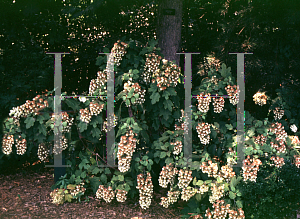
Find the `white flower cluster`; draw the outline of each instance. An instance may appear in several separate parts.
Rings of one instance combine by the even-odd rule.
[[[74,118],[70,118],[68,114],[66,113],[68,112],[62,112],[61,117],[61,121],[62,123],[65,122],[68,124],[65,127],[63,126],[62,132],[69,132],[71,129],[72,123],[73,125]],[[51,124],[54,124],[55,122],[55,115],[53,112],[51,119]],[[51,129],[53,130],[52,127]]]
[[[252,137],[255,139],[255,143],[258,144],[262,145],[266,143],[267,139],[267,137],[262,134],[256,137],[254,136]]]
[[[177,141],[174,143],[170,143],[171,145],[175,145],[173,149],[173,154],[175,155],[179,155],[180,154],[182,150],[182,146],[183,146],[181,141]]]
[[[43,99],[40,95],[35,96],[32,101],[26,100],[26,103],[22,105],[17,107],[13,107],[12,110],[10,110],[9,116],[14,118],[18,120],[21,118],[19,117],[27,117],[29,114],[34,113],[37,115],[39,111],[49,106],[48,103],[48,101]],[[47,96],[46,94],[45,96]]]
[[[224,196],[224,192],[225,184],[221,184],[212,182],[210,187],[212,192],[212,195],[210,195],[209,200],[210,203],[214,203],[215,201],[220,199],[220,198]]]
[[[81,192],[81,193],[85,193],[86,189],[87,188],[82,187],[84,186],[84,182],[83,182],[78,185],[76,185],[75,189],[70,189],[70,194],[73,196],[75,196]]]
[[[8,135],[7,137],[7,134],[5,134],[2,141],[2,152],[7,155],[9,155],[12,151],[12,146],[14,143],[14,139],[13,135]]]
[[[225,87],[225,91],[226,90],[229,97],[230,103],[234,105],[236,105],[239,101],[239,92],[240,94],[239,86],[233,85],[234,86],[228,85],[229,86]]]
[[[169,164],[163,167],[160,173],[158,181],[159,181],[159,185],[164,188],[168,188],[167,187],[169,183],[172,184],[174,177],[178,172],[178,171],[176,167],[173,167],[172,163]]]
[[[300,144],[300,140],[299,140],[298,136],[289,136],[289,137],[291,140],[291,144],[298,145]]]
[[[160,60],[161,62],[161,56],[159,56],[154,53],[150,54],[146,54],[146,61],[144,67],[144,73],[143,71],[142,75],[144,82],[149,83],[150,83],[150,80],[151,74],[152,72],[152,76],[158,69],[159,71]]]
[[[120,143],[118,145],[118,150],[117,154],[118,162],[118,168],[120,172],[126,172],[130,169],[130,165],[133,153],[135,151],[136,147],[136,141],[137,141],[134,137],[134,135],[137,136],[137,133],[133,134],[133,132],[131,129],[128,134],[127,132],[126,135],[121,137]]]
[[[157,84],[157,87],[161,88],[160,89],[160,90],[164,90],[172,84],[173,83],[175,87],[177,84],[180,73],[181,68],[179,67],[177,67],[177,65],[167,61],[164,61],[164,65],[162,67],[162,71],[158,69],[155,72],[153,76],[152,83],[155,83],[156,80]]]
[[[127,193],[129,193],[125,190],[120,190],[118,189],[117,191],[116,198],[118,202],[125,202],[127,198]]]
[[[290,126],[290,128],[295,134],[297,131],[297,126],[294,124]]]
[[[229,183],[230,179],[235,176],[235,171],[234,173],[233,168],[227,165],[221,167],[221,171],[218,173],[218,177],[219,176],[221,180],[224,180],[224,178],[226,182]]]
[[[49,154],[49,150],[46,146],[45,143],[40,143],[38,146],[38,151],[37,155],[38,153],[38,158],[42,161],[43,161],[47,158]]]
[[[161,199],[160,206],[161,204],[164,208],[168,208],[170,204],[175,204],[173,203],[177,202],[178,198],[180,194],[180,191],[168,191],[167,196],[168,197],[161,197]]]
[[[237,158],[236,152],[233,151],[232,148],[229,148],[229,149],[227,157],[227,165],[231,167],[232,167],[232,166],[237,164],[236,158]]]
[[[99,187],[96,193],[96,198],[101,199],[103,199],[106,203],[110,203],[114,198],[115,196],[115,192],[113,191],[111,186],[108,186],[108,188],[106,188],[102,185],[99,185]]]
[[[184,188],[186,187],[183,188],[181,194],[181,198],[183,201],[187,201],[196,194],[197,191],[198,190],[192,187],[188,186],[189,187]]]
[[[212,161],[210,160],[208,160],[208,166],[206,166],[206,162],[202,162],[202,163],[200,167],[201,171],[204,173],[208,173],[208,177],[213,177],[217,178],[218,174],[217,176],[218,170],[218,164],[216,163],[212,163]]]
[[[142,90],[140,85],[137,83],[135,83],[131,85],[131,81],[129,80],[128,82],[124,84],[124,89],[123,91],[126,95],[127,96],[123,98],[124,101],[127,97],[128,92],[129,93],[132,88],[134,88],[134,91],[132,97],[134,97],[137,93],[139,97],[135,99],[136,100],[132,103],[130,104],[134,105],[140,104],[144,103],[145,99],[144,100],[146,90]],[[129,104],[128,106],[125,100],[125,103],[128,108],[131,105]]]
[[[249,179],[251,181],[256,182],[257,174],[257,173],[259,169],[259,165],[262,165],[262,163],[260,159],[254,159],[256,158],[250,159],[250,158],[249,154],[246,159],[243,162],[243,168],[242,166],[244,181],[247,181]]]
[[[186,170],[180,169],[180,171],[178,173],[178,182],[179,180],[178,185],[179,189],[185,188],[188,187],[188,186],[192,180],[193,179],[192,175],[192,171],[191,170],[187,170],[186,168]]]
[[[275,133],[276,137],[280,140],[286,141],[287,135],[287,134],[284,129],[284,125],[283,127],[282,124],[277,122],[274,124],[275,123],[271,124],[271,129],[270,127],[268,131],[271,132]]]
[[[109,75],[110,78],[110,73],[109,69],[112,63],[116,64],[118,66],[120,65],[120,61],[125,54],[127,53],[126,49],[128,46],[129,45],[119,40],[115,43],[113,49],[112,47],[111,53],[107,61],[107,66],[105,70],[103,72],[99,71],[97,74],[97,79],[92,79],[90,83],[89,90],[89,95],[94,95],[96,90],[101,88],[107,81]],[[105,91],[106,87],[104,87],[104,89]]]
[[[67,149],[68,147],[68,140],[64,137],[66,136],[62,135],[62,139],[60,139],[60,145],[54,144],[53,151],[54,155],[55,153],[56,155],[61,153],[62,151]]]
[[[80,120],[84,122],[89,123],[91,120],[92,115],[91,114],[89,110],[90,109],[84,108],[86,109],[80,109]]]
[[[225,207],[225,203],[224,200],[217,200],[213,205],[214,210],[215,211],[211,212],[209,207],[206,211],[206,212],[205,216],[209,219],[213,219],[211,218],[218,219],[224,219],[228,216],[229,219],[244,219],[245,217],[244,212],[241,207],[240,209],[239,207],[238,212],[230,209],[230,204],[227,204]]]
[[[101,91],[102,86],[104,86],[107,81],[107,71],[106,69],[102,72],[103,71],[98,71],[97,73],[97,77],[96,79],[92,79],[90,83],[89,90],[89,95],[93,95],[97,89],[100,89],[100,93]],[[107,87],[104,87],[104,91],[106,88]]]
[[[90,102],[90,106],[89,104],[90,110],[90,114],[93,115],[98,115],[102,112],[104,105],[105,104],[100,105],[96,102]]]
[[[271,147],[275,149],[276,149],[277,152],[282,153],[286,153],[286,146],[284,144],[283,140],[280,140],[280,147],[279,145],[272,142],[270,142]],[[277,137],[276,140],[279,140]]]
[[[223,109],[225,102],[224,98],[223,97],[219,97],[218,99],[218,95],[217,93],[215,98],[213,98],[213,100],[214,112],[217,113],[221,113]]]
[[[102,131],[104,130],[105,132],[109,132],[107,131],[112,129],[112,127],[116,127],[117,123],[118,125],[117,118],[115,115],[115,113],[113,117],[110,115],[109,114],[108,119],[109,121],[107,125],[107,119],[106,117],[104,123],[103,121]]]
[[[275,118],[273,119],[278,120],[282,118],[284,114],[284,110],[282,110],[278,107],[276,107],[274,111],[273,109],[274,117]]]
[[[198,133],[198,137],[199,137],[202,144],[209,144],[210,139],[210,135],[209,134],[211,133],[210,126],[208,123],[198,123],[198,127],[197,125],[196,128]]]
[[[200,93],[200,97],[198,94],[197,96],[198,106],[198,110],[203,113],[204,113],[208,112],[209,108],[209,105],[211,101],[211,98],[210,93],[204,95],[204,93]]]
[[[150,173],[148,172],[147,171],[147,176],[145,181],[143,174],[139,174],[137,177],[137,187],[135,188],[139,189],[139,195],[140,193],[139,199],[139,203],[142,209],[144,209],[149,208],[149,207],[151,203],[151,199],[153,195],[153,186]]]
[[[115,64],[118,66],[120,65],[120,61],[125,54],[127,53],[126,48],[130,47],[129,46],[129,45],[125,43],[120,41],[119,39],[116,44],[115,42],[113,49],[112,47],[111,53],[115,54],[114,55]]]
[[[19,139],[16,139],[15,141],[15,145],[17,150],[17,154],[19,155],[23,155],[26,151],[27,147],[26,143],[27,143],[26,139],[24,139],[20,136],[22,135],[19,135]]]
[[[274,164],[270,164],[270,166],[274,166],[274,165],[278,168],[282,167],[285,163],[284,160],[284,158],[281,158],[277,156],[275,157],[273,156],[269,159],[271,160],[275,163]]]
[[[203,183],[197,191],[197,193],[201,194],[205,194],[203,193],[208,192],[209,188],[209,186],[204,183],[204,185]]]
[[[62,204],[64,203],[64,199],[65,193],[64,194],[65,189],[59,189],[57,188],[53,190],[50,194],[51,198],[53,199],[52,202],[52,203],[57,204]]]
[[[261,105],[259,106],[265,105],[267,100],[267,95],[266,97],[265,92],[262,93],[258,92],[253,96],[253,100],[255,103],[256,104]]]
[[[300,155],[294,155],[294,163],[299,169],[300,167]]]

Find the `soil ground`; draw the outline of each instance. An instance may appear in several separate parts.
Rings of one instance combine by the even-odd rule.
[[[20,171],[10,175],[0,175],[0,219],[25,218],[74,218],[78,219],[89,218],[112,218],[125,219],[132,218],[136,219],[145,218],[166,219],[170,218],[175,219],[180,218],[180,210],[183,208],[175,207],[166,209],[159,205],[161,194],[154,192],[154,201],[152,201],[150,208],[146,210],[142,210],[139,206],[138,200],[136,201],[128,200],[124,203],[119,203],[115,200],[111,203],[106,203],[105,201],[97,199],[91,195],[89,202],[85,202],[77,203],[73,201],[72,203],[65,203],[62,205],[53,204],[50,195],[52,185],[54,184],[53,169],[49,168],[44,168],[46,169],[38,173],[34,172],[29,169]]]
[[[1,175],[0,173],[0,219],[24,218],[28,218],[32,219],[39,218],[45,219],[50,218],[77,219],[92,218],[103,219],[108,218],[125,219],[140,219],[144,218],[163,219],[180,219],[180,212],[182,209],[184,204],[182,200],[167,209],[163,208],[159,203],[163,193],[163,191],[155,192],[149,209],[145,210],[141,209],[138,202],[138,199],[134,200],[129,199],[124,203],[120,203],[115,200],[111,203],[107,203],[102,200],[96,199],[95,196],[90,195],[88,202],[83,201],[79,203],[74,202],[70,203],[67,202],[62,205],[53,204],[50,195],[51,187],[54,183],[54,178],[53,176],[54,170],[50,168],[44,168],[37,173],[37,172],[32,171],[30,166],[23,168],[11,174]],[[300,211],[298,211],[297,218],[300,218]]]

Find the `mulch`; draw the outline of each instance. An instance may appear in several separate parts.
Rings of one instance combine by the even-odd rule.
[[[105,201],[97,199],[92,195],[89,196],[89,201],[73,202],[69,203],[67,202],[62,205],[53,204],[50,195],[52,185],[54,184],[53,169],[49,168],[45,168],[45,170],[39,173],[28,170],[8,175],[0,175],[0,218],[7,219],[18,218],[81,218],[112,218],[125,219],[132,218],[136,219],[145,218],[166,219],[170,218],[175,219],[180,218],[181,207],[170,207],[166,209],[159,205],[161,194],[158,192],[154,192],[154,198],[149,209],[145,210],[141,209],[137,200],[134,201],[129,199],[125,203],[120,203],[115,200],[111,203],[106,203]]]

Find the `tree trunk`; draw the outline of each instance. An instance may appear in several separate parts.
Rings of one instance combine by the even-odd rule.
[[[175,60],[178,67],[180,63],[180,55],[175,53],[179,52],[181,43],[181,36],[182,18],[182,14],[183,0],[158,0],[158,8],[157,23],[156,34],[158,41],[158,45],[161,49],[161,53],[163,54],[165,59],[171,61]],[[175,15],[167,15],[164,13],[164,9],[175,9]]]

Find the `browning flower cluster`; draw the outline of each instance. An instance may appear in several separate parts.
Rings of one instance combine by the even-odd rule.
[[[210,139],[210,135],[209,134],[211,133],[210,126],[208,123],[198,123],[198,127],[197,125],[196,128],[198,133],[198,137],[199,137],[202,144],[209,144]]]
[[[137,136],[137,133],[133,134],[133,132],[131,129],[125,136],[121,136],[121,140],[119,144],[118,145],[118,151],[117,155],[118,159],[118,168],[120,172],[126,172],[130,169],[130,165],[133,153],[135,151],[136,147],[136,141],[137,141],[134,137],[134,135]]]
[[[198,106],[198,110],[203,113],[204,113],[208,112],[209,108],[209,105],[211,101],[211,98],[210,93],[204,95],[204,93],[200,93],[200,97],[198,94],[197,96]]]
[[[177,84],[180,73],[181,68],[179,67],[177,67],[177,65],[167,61],[168,60],[164,60],[162,68],[162,70],[158,69],[155,72],[153,76],[152,83],[155,83],[156,80],[157,84],[157,87],[161,88],[159,89],[161,90],[165,90],[166,88],[171,86],[171,84],[174,84],[175,87]]]
[[[274,115],[274,119],[277,120],[281,119],[282,118],[284,114],[284,110],[282,108],[282,111],[279,107],[275,107],[275,110],[273,110]]]
[[[218,95],[217,93],[215,98],[213,98],[213,100],[214,112],[217,113],[221,113],[223,109],[225,102],[224,98],[222,97],[218,97]]]
[[[182,189],[188,187],[188,186],[192,180],[193,179],[192,175],[192,171],[191,170],[187,170],[186,168],[186,170],[180,169],[179,173],[178,174],[178,182],[179,180],[178,185],[179,189]]]
[[[257,158],[258,159],[252,158],[254,159],[250,158],[249,154],[246,159],[243,161],[243,165],[242,169],[243,171],[243,175],[244,181],[247,181],[249,179],[251,181],[256,182],[257,174],[257,173],[259,170],[259,165],[263,165],[262,164],[261,160]]]
[[[234,105],[236,105],[239,101],[239,92],[240,94],[239,86],[233,85],[234,86],[229,85],[224,89],[226,90],[229,97],[230,103]]]
[[[101,199],[103,199],[106,203],[110,203],[114,198],[115,196],[115,192],[113,191],[111,186],[108,186],[108,188],[106,188],[102,185],[99,185],[99,187],[96,193],[96,198]]]
[[[270,164],[270,166],[274,166],[274,165],[278,168],[282,167],[285,163],[284,160],[285,159],[277,156],[273,156],[269,159],[274,162],[274,164]]]
[[[142,75],[144,82],[149,83],[150,83],[150,77],[153,76],[154,78],[154,74],[158,69],[159,71],[160,62],[162,58],[154,53],[150,53],[152,54],[146,54],[146,61],[144,67],[144,73],[143,71]],[[152,76],[151,74],[152,72]]]
[[[261,106],[266,104],[267,99],[267,95],[266,97],[265,92],[261,93],[262,92],[257,92],[253,97],[253,102],[254,100],[255,104],[257,104]]]
[[[140,195],[139,199],[139,203],[142,209],[144,209],[149,208],[149,207],[151,203],[151,199],[153,195],[153,186],[151,178],[152,178],[149,172],[147,172],[147,176],[145,180],[143,174],[139,174],[137,177],[137,187],[135,188],[139,189],[139,193]]]
[[[172,184],[173,180],[174,180],[174,176],[179,172],[175,166],[174,168],[172,163],[169,164],[163,167],[158,180],[159,181],[159,185],[164,188],[167,188],[168,184]]]
[[[120,190],[118,189],[117,191],[116,198],[118,202],[125,202],[127,198],[127,193],[129,193],[125,190]]]
[[[230,209],[230,204],[225,205],[225,204],[224,200],[217,200],[216,203],[213,204],[214,211],[211,212],[209,207],[206,211],[206,212],[205,216],[210,219],[214,218],[215,219],[224,218],[224,219],[228,216],[229,219],[241,219],[245,218],[244,212],[241,207],[240,209],[239,207],[238,212],[234,210]]]

